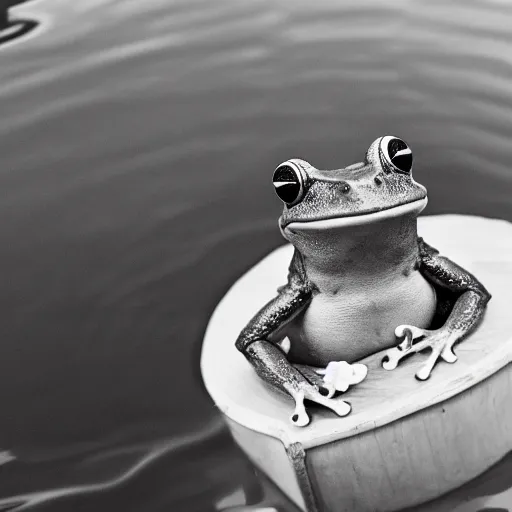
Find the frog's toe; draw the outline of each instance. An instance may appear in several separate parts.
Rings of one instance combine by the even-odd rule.
[[[347,415],[351,412],[351,404],[348,402],[341,400],[333,400],[333,403],[330,408],[339,416],[343,417]]]
[[[429,378],[434,367],[440,355],[440,351],[437,347],[433,346],[432,348],[432,352],[427,361],[422,367],[416,374],[416,378],[421,381],[425,381]]]
[[[453,345],[458,340],[458,334],[441,329],[436,331],[431,331],[429,335],[425,339],[420,342],[421,350],[425,348],[430,347],[432,351],[425,364],[416,374],[416,378],[419,380],[425,380],[429,378],[431,373],[440,356],[445,361],[449,363],[453,363],[457,361],[457,357],[453,351]]]
[[[309,424],[310,420],[309,416],[308,415],[305,410],[299,411],[296,410],[291,417],[291,421],[295,426],[299,427],[303,427]]]
[[[323,376],[326,372],[322,370],[308,365],[294,364],[293,366],[313,385],[318,389],[319,393],[327,398],[331,398],[336,392],[335,386],[324,380]]]
[[[382,367],[386,370],[390,371],[395,369],[398,365],[400,358],[398,357],[400,353],[399,349],[395,347],[386,351],[386,354],[382,360]]]
[[[295,426],[302,427],[307,425],[310,421],[309,415],[307,413],[304,404],[304,396],[305,398],[304,392],[300,391],[293,396],[295,403],[295,409],[291,417],[291,421]]]
[[[395,336],[400,339],[405,337],[404,342],[412,342],[413,340],[426,335],[428,331],[424,329],[420,328],[410,325],[399,325],[395,330]],[[402,343],[399,345],[397,346],[402,346]]]
[[[441,356],[444,361],[451,364],[455,363],[458,359],[451,346],[446,346],[441,353]]]
[[[395,335],[402,340],[397,346],[392,348],[387,351],[382,361],[383,368],[387,370],[394,370],[398,365],[399,361],[407,355],[418,351],[422,349],[422,344],[413,344],[414,340],[420,338],[425,338],[431,332],[411,325],[400,325],[395,330]]]
[[[336,392],[337,391],[333,384],[324,382],[319,388],[319,393],[327,398],[332,398]]]
[[[344,416],[348,415],[351,411],[351,405],[347,402],[340,399],[330,398],[322,395],[318,391],[314,390],[306,393],[305,398],[314,402],[331,410],[339,416]]]
[[[424,381],[428,379],[429,378],[432,371],[434,364],[435,366],[435,361],[431,362],[430,361],[426,364],[417,372],[415,376],[417,380]]]

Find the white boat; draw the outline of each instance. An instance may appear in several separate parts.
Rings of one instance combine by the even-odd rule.
[[[219,304],[211,319],[205,336],[201,361],[202,374],[207,389],[219,409],[224,415],[235,440],[253,462],[271,478],[302,510],[310,512],[374,511],[393,511],[429,502],[475,478],[497,462],[512,449],[512,336],[512,224],[499,220],[457,215],[420,217],[419,233],[430,244],[477,276],[493,296],[480,327],[454,349],[459,359],[455,364],[438,363],[429,380],[420,383],[413,376],[429,354],[419,354],[400,363],[397,369],[388,372],[381,367],[382,352],[362,360],[369,368],[368,378],[342,396],[352,404],[351,415],[341,418],[326,410],[314,408],[310,425],[300,429],[289,422],[292,400],[266,386],[234,345],[236,337],[255,312],[275,294],[276,289],[284,283],[292,253],[292,246],[284,246],[274,251],[237,281]]]

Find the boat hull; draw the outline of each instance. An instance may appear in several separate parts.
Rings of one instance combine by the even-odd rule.
[[[404,361],[392,372],[381,367],[383,352],[362,360],[370,368],[367,379],[347,392],[344,398],[352,402],[352,414],[342,419],[323,409],[313,409],[311,424],[303,428],[294,427],[288,420],[293,406],[292,401],[264,385],[247,362],[233,347],[236,335],[264,297],[268,298],[279,284],[280,273],[285,270],[291,248],[279,248],[237,282],[219,305],[206,332],[201,364],[206,387],[224,415],[235,440],[253,462],[267,474],[299,508],[308,512],[373,511],[388,512],[427,503],[425,510],[450,510],[454,508],[434,508],[433,500],[477,477],[512,450],[512,313],[512,225],[505,222],[464,216],[441,216],[420,219],[420,234],[430,243],[474,273],[494,295],[479,329],[455,348],[459,360],[456,364],[438,363],[429,381],[417,382],[413,376],[429,354],[419,354]]]
[[[512,371],[509,365],[481,383],[450,399],[381,427],[367,431],[361,434],[304,450],[304,462],[299,465],[280,440],[247,428],[227,418],[227,423],[234,439],[255,465],[268,475],[297,506],[305,511],[340,512],[389,512],[427,503],[465,484],[490,468],[512,450],[512,408],[509,403],[512,390]],[[425,510],[437,510],[433,502]]]

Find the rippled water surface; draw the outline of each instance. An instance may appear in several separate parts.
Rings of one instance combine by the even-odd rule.
[[[13,506],[45,510],[210,511],[221,498],[254,481],[253,472],[226,433],[202,385],[198,368],[200,344],[210,312],[232,282],[247,268],[282,241],[275,223],[281,209],[269,181],[276,164],[295,155],[324,168],[341,167],[360,160],[369,144],[381,134],[404,136],[415,153],[415,178],[429,188],[429,213],[456,212],[512,219],[512,4],[505,1],[371,1],[337,2],[333,0],[143,0],[42,0],[13,7],[11,16],[39,22],[29,35],[0,47],[0,241],[1,356],[0,361],[0,510]]]

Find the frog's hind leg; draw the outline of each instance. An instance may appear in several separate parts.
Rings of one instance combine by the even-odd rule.
[[[336,392],[335,387],[331,384],[324,381],[323,375],[317,373],[318,368],[313,367],[308,365],[296,364],[292,364],[312,385],[316,386],[321,394],[327,398],[333,397]]]

